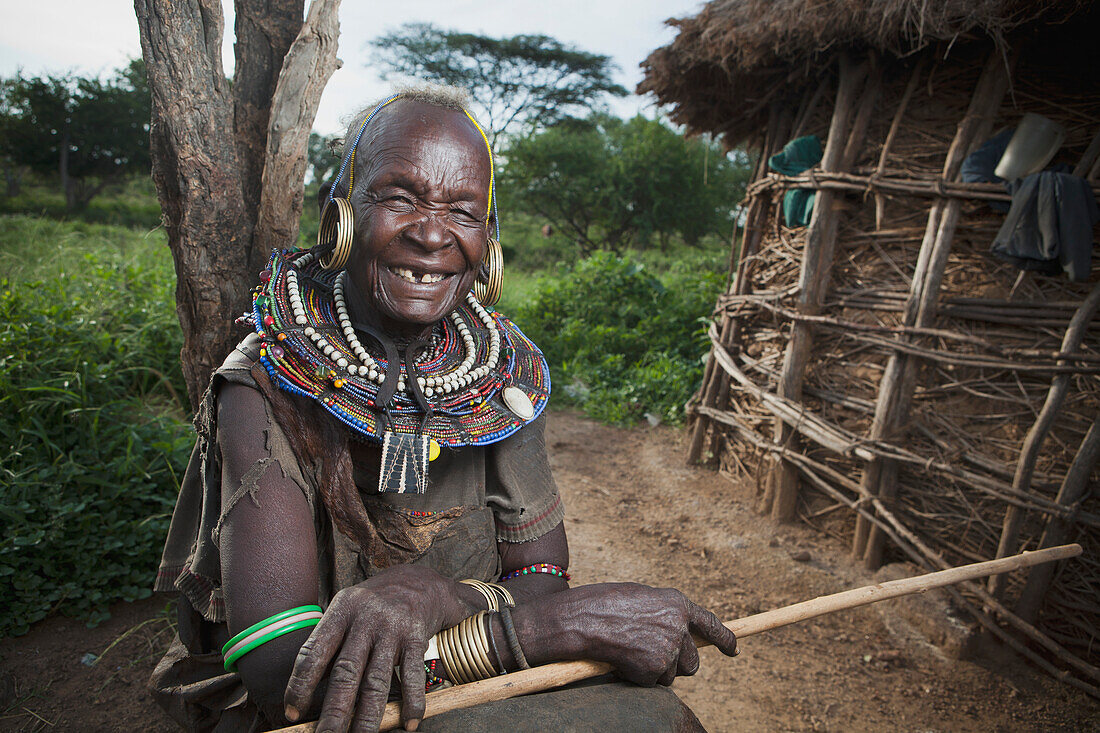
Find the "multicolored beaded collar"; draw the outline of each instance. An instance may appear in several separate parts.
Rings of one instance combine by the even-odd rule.
[[[251,321],[264,342],[259,358],[274,382],[286,391],[314,399],[356,434],[384,445],[382,483],[398,460],[396,484],[379,490],[423,491],[427,461],[437,456],[439,447],[486,445],[504,439],[538,417],[546,406],[550,391],[549,369],[540,350],[507,318],[483,307],[471,295],[435,327],[432,340],[413,363],[402,362],[351,325],[343,301],[342,272],[324,271],[309,251],[274,252],[255,292]],[[399,374],[395,389],[387,374]],[[424,476],[405,477],[407,471]],[[411,385],[410,367],[417,383]],[[363,344],[374,347],[374,355]],[[397,452],[389,456],[391,444]]]

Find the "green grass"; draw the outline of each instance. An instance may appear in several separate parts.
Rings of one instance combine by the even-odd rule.
[[[148,596],[182,472],[193,442],[178,355],[182,338],[174,310],[174,274],[162,233],[17,215],[0,217],[0,485],[0,520],[6,528],[0,541],[0,604],[9,611],[0,617],[0,636],[23,633],[31,623],[57,611],[95,622],[106,618],[109,604]]]
[[[65,221],[24,214],[0,216],[0,278],[5,278],[14,284],[57,276],[78,276],[93,261],[99,264],[109,263],[150,268],[159,273],[172,267],[163,229],[146,230],[80,221]]]
[[[0,196],[0,214],[23,214],[65,221],[97,223],[144,229],[153,229],[161,224],[161,212],[153,188],[152,181],[147,177],[136,177],[110,188],[94,198],[83,211],[71,212],[66,210],[64,196],[56,182],[32,180],[25,182],[19,195],[14,197]]]
[[[523,305],[536,297],[541,284],[549,277],[543,273],[532,273],[519,270],[511,270],[506,267],[504,281],[504,285],[501,299],[496,308],[506,315],[511,317],[518,312]]]

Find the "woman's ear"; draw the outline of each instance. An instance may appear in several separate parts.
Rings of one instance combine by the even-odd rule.
[[[317,203],[319,208],[319,212],[322,212],[326,203],[327,203],[332,186],[332,181],[326,181],[321,184],[318,190],[318,194]]]

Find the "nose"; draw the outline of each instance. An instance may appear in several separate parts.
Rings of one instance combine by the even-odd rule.
[[[410,225],[406,231],[406,236],[427,252],[433,252],[449,246],[453,243],[453,238],[444,221],[433,212],[426,212],[417,222]]]

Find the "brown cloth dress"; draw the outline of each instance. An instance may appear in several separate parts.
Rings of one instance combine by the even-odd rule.
[[[548,464],[544,440],[544,416],[500,442],[487,446],[444,450],[430,466],[428,490],[423,495],[376,492],[380,459],[354,464],[354,480],[379,538],[381,549],[369,557],[332,523],[317,488],[319,471],[300,464],[269,406],[266,432],[268,455],[246,471],[239,486],[223,486],[216,420],[216,399],[220,387],[229,382],[259,389],[252,370],[258,356],[259,338],[250,334],[216,371],[196,417],[197,441],[181,487],[154,588],[180,594],[179,634],[154,672],[151,683],[155,697],[173,719],[192,731],[257,731],[270,727],[255,704],[251,702],[238,674],[224,672],[220,649],[228,637],[221,579],[220,530],[226,514],[241,500],[257,501],[253,492],[265,472],[276,467],[299,487],[313,513],[319,556],[318,602],[324,609],[337,590],[357,584],[383,568],[402,563],[426,564],[448,578],[493,581],[501,575],[496,541],[521,542],[537,539],[564,519],[564,508]],[[692,714],[671,692],[616,683],[527,697],[523,703],[508,701],[427,719],[421,730],[482,730],[473,721],[482,720],[493,729],[521,729],[515,716],[546,722],[539,730],[586,729],[588,723],[598,724],[588,708],[620,709],[620,698],[630,703],[617,712],[629,715],[614,722],[634,730],[666,730],[699,725]],[[523,710],[547,695],[557,695],[556,703]],[[597,725],[603,731],[609,719]]]

